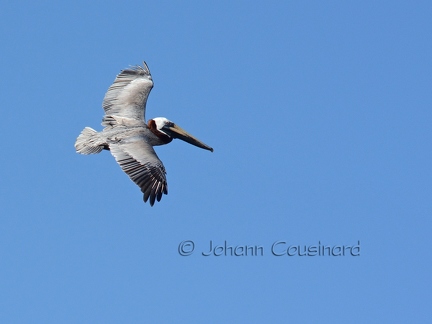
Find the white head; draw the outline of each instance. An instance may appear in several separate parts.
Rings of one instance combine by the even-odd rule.
[[[152,119],[155,121],[157,130],[166,135],[171,136],[164,132],[163,127],[168,126],[172,126],[175,124],[167,119],[168,118],[162,117],[157,117]]]

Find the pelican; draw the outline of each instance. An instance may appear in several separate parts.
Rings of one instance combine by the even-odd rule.
[[[165,167],[152,147],[170,143],[175,137],[205,150],[213,151],[213,149],[188,133],[173,122],[163,117],[149,119],[147,124],[145,120],[146,102],[153,85],[153,81],[147,64],[143,61],[143,66],[136,66],[122,70],[117,76],[105,95],[102,106],[105,112],[102,122],[103,129],[100,133],[89,127],[85,127],[76,140],[75,145],[76,152],[84,155],[100,153],[103,149],[109,150],[122,169],[142,190],[144,203],[150,200],[150,206],[154,205],[155,200],[160,201],[163,194],[168,195]]]

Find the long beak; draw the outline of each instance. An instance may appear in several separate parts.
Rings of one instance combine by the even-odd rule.
[[[165,131],[174,138],[178,138],[193,145],[210,151],[213,152],[213,148],[210,147],[194,137],[178,126],[174,124],[174,126],[164,126],[163,129]]]

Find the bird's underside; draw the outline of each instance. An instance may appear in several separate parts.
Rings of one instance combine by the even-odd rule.
[[[86,154],[100,153],[102,149],[109,150],[116,160],[122,169],[129,177],[133,181],[138,185],[143,193],[144,202],[150,201],[151,207],[156,200],[160,201],[163,194],[168,194],[166,175],[166,171],[161,160],[158,157],[152,146],[149,142],[157,142],[157,139],[153,138],[152,134],[148,134],[148,128],[146,127],[131,127],[133,128],[121,127],[106,128],[101,132],[97,132],[87,127],[78,138],[76,146],[79,153]],[[82,147],[83,135],[86,145]]]

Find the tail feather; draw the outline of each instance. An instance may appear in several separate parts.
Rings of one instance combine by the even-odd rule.
[[[97,134],[99,134],[95,130],[89,127],[85,127],[81,133],[78,137],[75,143],[75,148],[77,153],[84,154],[93,154],[100,153],[104,147],[104,146],[99,143]]]

